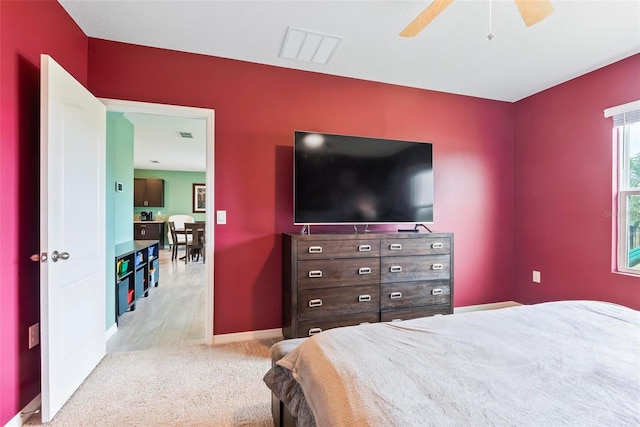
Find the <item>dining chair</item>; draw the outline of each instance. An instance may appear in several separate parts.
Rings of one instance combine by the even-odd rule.
[[[169,223],[169,232],[172,238],[171,251],[172,249],[172,255],[171,259],[172,261],[176,259],[178,255],[177,256],[178,246],[185,246],[186,247],[189,240],[189,236],[184,231],[179,234],[176,230],[175,224],[172,220]]]
[[[185,232],[187,237],[190,236],[186,244],[186,251],[185,264],[187,263],[189,258],[195,258],[196,262],[199,258],[200,254],[202,254],[203,264],[205,263],[205,236],[206,226],[205,222],[198,222],[194,223],[185,223]]]
[[[167,222],[174,222],[174,227],[175,225],[176,230],[184,230],[184,224],[188,222],[193,224],[194,219],[191,215],[181,214],[174,214],[176,215],[171,215],[167,218]],[[170,231],[170,229],[167,234],[169,244],[172,245],[173,241],[173,238]]]

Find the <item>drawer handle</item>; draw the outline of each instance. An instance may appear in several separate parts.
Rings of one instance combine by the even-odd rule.
[[[390,250],[402,250],[402,244],[396,243],[394,244],[392,244],[389,246]]]
[[[322,271],[320,270],[312,270],[314,271],[309,271],[308,276],[310,278],[318,278],[322,277]]]
[[[308,248],[308,252],[311,253],[322,253],[322,247],[320,246],[311,246]]]
[[[372,270],[368,267],[363,267],[358,269],[358,274],[362,275],[366,274],[370,274]]]
[[[444,269],[444,265],[442,263],[432,264],[432,270],[440,270]]]
[[[309,328],[308,335],[311,336],[317,334],[323,331],[322,330],[321,328],[311,328],[310,330]]]
[[[398,299],[402,297],[402,292],[392,292],[390,295],[390,299]]]
[[[322,306],[322,299],[312,299],[314,300],[310,300],[308,304],[310,308],[311,307],[318,307]]]
[[[371,300],[371,296],[369,295],[359,295],[358,300],[360,302],[370,302]]]
[[[395,273],[401,272],[402,270],[402,266],[391,266],[390,268],[390,272]]]
[[[358,250],[360,252],[364,252],[371,251],[371,245],[359,245]]]
[[[437,288],[432,290],[432,295],[440,295],[444,293],[443,289],[439,288]]]
[[[435,242],[437,243],[433,243],[432,246],[433,249],[442,249],[444,246],[444,244],[440,242]]]

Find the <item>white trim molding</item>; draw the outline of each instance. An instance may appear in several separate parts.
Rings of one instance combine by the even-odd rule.
[[[283,335],[281,327],[276,329],[273,329],[224,334],[213,336],[213,343],[214,345],[258,339],[283,339]],[[493,303],[454,308],[454,313],[459,313],[475,311],[491,310],[523,305],[522,304],[514,301],[507,301],[503,302]]]
[[[215,169],[215,113],[214,109],[172,105],[104,98],[97,98],[107,107],[107,111],[114,111],[126,113],[131,112],[166,115],[179,117],[205,120],[206,124],[206,218],[210,224],[215,224],[215,203]],[[205,343],[209,345],[213,344],[214,332],[214,283],[215,227],[206,227],[206,241],[211,243],[206,245],[206,258],[211,261],[207,264],[207,285],[205,297]]]
[[[478,311],[491,310],[504,308],[523,305],[522,304],[514,301],[506,301],[502,302],[486,304],[467,306],[454,308],[454,314],[467,312]]]
[[[105,341],[108,341],[118,330],[118,328],[117,323],[115,323],[106,331],[105,336]]]
[[[39,412],[41,407],[41,394],[39,394],[23,408],[21,412],[17,414],[10,420],[5,425],[5,427],[22,427],[31,417]]]
[[[250,340],[263,339],[270,339],[274,338],[279,339],[283,339],[282,328],[278,328],[274,329],[262,330],[236,333],[222,334],[213,336],[213,345]]]
[[[604,110],[604,117],[607,118],[612,117],[619,114],[623,114],[632,111],[636,110],[640,110],[640,100],[639,100],[613,107],[608,108]]]

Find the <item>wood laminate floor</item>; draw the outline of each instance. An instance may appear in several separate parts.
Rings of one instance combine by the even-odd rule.
[[[118,330],[107,342],[107,353],[167,347],[195,345],[204,343],[205,325],[205,317],[206,269],[208,264],[202,264],[202,258],[197,262],[171,261],[171,250],[159,250],[160,260],[160,268],[159,285],[150,289],[148,297],[139,299],[136,303],[136,310],[124,313],[119,319]],[[179,256],[184,255],[184,249],[179,249]]]

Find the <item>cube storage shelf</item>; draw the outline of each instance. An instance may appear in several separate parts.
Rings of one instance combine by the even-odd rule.
[[[116,297],[116,323],[122,314],[128,311],[134,311],[136,302],[139,298],[148,296],[150,287],[158,287],[159,279],[159,260],[158,256],[159,240],[137,240],[122,243],[116,246],[115,251],[116,255],[115,259],[116,279],[115,287]]]

